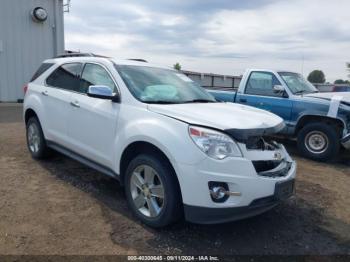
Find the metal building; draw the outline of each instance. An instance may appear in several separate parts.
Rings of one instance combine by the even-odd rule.
[[[0,102],[13,102],[23,99],[23,87],[30,79],[43,60],[64,52],[64,45],[63,0],[0,0]]]

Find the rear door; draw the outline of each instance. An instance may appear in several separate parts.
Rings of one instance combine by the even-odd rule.
[[[69,115],[72,109],[70,104],[72,92],[79,87],[79,78],[82,67],[82,63],[70,63],[62,65],[52,72],[46,80],[46,85],[42,93],[45,105],[47,126],[46,127],[46,135],[47,139],[64,146],[68,146],[68,140],[67,123]]]
[[[116,135],[118,115],[120,108],[120,104],[108,100],[90,97],[86,94],[89,86],[94,85],[103,85],[111,88],[117,93],[117,86],[112,76],[106,67],[100,64],[92,63],[86,63],[81,76],[79,90],[71,96],[71,105],[72,111],[68,118],[68,134],[70,139],[70,143],[69,147],[75,152],[85,157],[106,167],[111,167],[113,164],[113,146]]]
[[[250,75],[247,81],[245,86],[244,93],[237,94],[236,102],[252,106],[269,111],[278,115],[285,120],[289,120],[291,116],[292,106],[292,101],[288,99],[288,96],[286,92],[280,92],[278,93],[274,92],[273,87],[276,85],[282,85],[273,73],[269,72],[253,71]]]

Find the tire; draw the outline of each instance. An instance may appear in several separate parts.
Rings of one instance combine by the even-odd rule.
[[[137,156],[129,163],[125,176],[125,192],[128,204],[134,215],[146,225],[157,228],[166,226],[175,222],[181,218],[183,212],[181,196],[180,190],[176,176],[168,161],[156,154],[150,155],[141,154]],[[163,198],[159,197],[163,195]]]
[[[50,149],[47,147],[45,137],[44,137],[42,129],[38,119],[36,117],[32,117],[27,121],[26,128],[26,132],[27,146],[29,151],[34,159],[42,159],[47,158],[50,154]]]
[[[318,161],[327,161],[333,159],[338,154],[340,147],[339,134],[334,126],[328,125],[324,123],[310,123],[303,127],[299,132],[297,138],[298,149],[303,156],[310,159]]]

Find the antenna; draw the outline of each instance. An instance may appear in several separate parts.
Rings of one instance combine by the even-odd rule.
[[[63,12],[67,13],[71,12],[70,11],[71,0],[66,0],[63,5]]]
[[[302,52],[302,59],[301,63],[302,61],[301,66],[301,74],[304,75],[304,60],[305,60],[304,56],[304,52]]]

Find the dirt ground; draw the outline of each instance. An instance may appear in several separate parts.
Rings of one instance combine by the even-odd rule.
[[[257,255],[269,254],[296,255],[306,254],[317,255],[350,254],[350,154],[343,151],[337,161],[332,163],[317,163],[298,157],[294,143],[288,142],[286,146],[298,163],[297,192],[295,197],[264,214],[256,217],[228,224],[205,226],[180,222],[166,229],[156,230],[144,226],[130,215],[122,189],[117,182],[57,153],[52,159],[38,162],[31,158],[25,145],[24,126],[21,120],[21,106],[0,104],[0,254],[105,254],[170,254]]]

